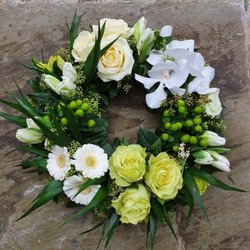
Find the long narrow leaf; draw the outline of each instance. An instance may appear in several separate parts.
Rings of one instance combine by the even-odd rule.
[[[93,227],[87,230],[86,230],[79,234],[80,235],[90,232],[101,226],[105,223],[106,219],[105,217],[103,220],[102,220]]]
[[[27,127],[26,120],[26,118],[24,117],[12,115],[5,113],[0,111],[0,116],[2,116],[2,117],[10,122],[15,124],[19,126],[24,128]]]
[[[147,245],[148,243],[148,237],[150,241],[150,249],[153,250],[154,246],[154,242],[155,236],[157,229],[157,217],[153,211],[151,211],[149,215],[149,217],[147,229]]]
[[[212,185],[225,190],[228,190],[242,192],[246,192],[246,191],[230,186],[219,180],[217,178],[206,172],[201,169],[194,168],[190,168],[189,170],[191,174],[202,179]]]
[[[83,144],[83,140],[82,136],[80,132],[79,126],[77,121],[71,110],[63,106],[61,106],[61,108],[64,114],[67,119],[68,123],[68,125],[76,141],[81,142],[79,143]]]
[[[189,209],[187,216],[188,219],[191,215],[192,215],[194,207],[194,205],[193,198],[191,194],[188,190],[189,189],[183,188],[184,196],[187,203],[188,203]]]
[[[70,222],[71,221],[82,216],[91,210],[101,202],[107,195],[107,190],[103,187],[101,187],[96,194],[89,204],[87,205],[71,217],[66,221],[63,225]]]
[[[16,110],[20,112],[24,111],[23,110],[18,104],[10,102],[0,99],[0,102],[6,105],[7,106],[11,107],[11,108]]]
[[[199,193],[199,191],[196,184],[194,179],[192,175],[189,171],[189,169],[186,169],[184,173],[184,184],[185,186],[189,191],[192,195],[194,200],[197,204],[201,211],[206,221],[209,223],[209,220],[207,214],[203,205],[201,197]]]
[[[34,203],[29,210],[22,215],[17,221],[25,217],[36,209],[47,203],[49,201],[53,199],[57,196],[62,192],[62,182],[54,180],[53,180],[49,182],[38,196],[33,202]]]

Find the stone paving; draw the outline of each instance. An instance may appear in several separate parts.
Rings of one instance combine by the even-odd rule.
[[[228,128],[226,134],[227,144],[232,150],[227,156],[231,162],[231,172],[216,175],[224,181],[230,184],[232,179],[236,186],[246,190],[250,190],[249,178],[250,152],[250,98],[249,65],[250,51],[250,33],[249,0],[162,0],[126,1],[104,0],[100,1],[66,0],[43,1],[39,0],[0,0],[0,25],[1,29],[0,46],[0,67],[1,77],[0,84],[9,90],[16,91],[14,79],[24,91],[29,91],[26,82],[33,74],[20,65],[30,63],[31,56],[39,57],[42,50],[49,56],[59,48],[67,45],[68,37],[66,22],[70,22],[75,9],[84,14],[81,27],[87,27],[103,17],[122,18],[132,25],[143,15],[148,21],[148,27],[159,28],[168,23],[174,27],[174,35],[179,38],[195,38],[197,48],[216,71],[215,85],[221,88],[221,98],[225,106],[225,122]],[[61,227],[62,223],[73,213],[75,209],[67,209],[52,202],[23,219],[16,222],[41,189],[45,180],[42,176],[26,174],[15,165],[28,156],[16,151],[5,157],[5,154],[20,145],[15,138],[16,127],[0,119],[0,238],[0,249],[33,250],[61,249],[66,250],[95,250],[99,239],[100,230],[81,236],[77,234],[92,226],[98,220],[90,214],[83,219],[78,220]],[[211,223],[211,227],[205,222],[197,208],[194,215],[187,221],[185,217],[188,209],[180,207],[172,220],[180,242],[175,241],[168,228],[159,227],[155,242],[155,250],[172,249],[194,250],[198,249],[215,250],[246,250],[250,249],[250,198],[249,193],[226,192],[210,186],[203,199]],[[111,128],[111,134],[123,133],[131,138],[140,124],[153,128],[153,117],[143,113],[143,95],[134,91],[129,104],[122,100],[113,104],[110,116],[118,125]],[[112,250],[145,250],[146,225],[132,226],[123,225],[115,234],[108,248]],[[7,96],[1,87],[0,98]],[[1,104],[0,110],[7,110]],[[116,111],[121,111],[118,116]]]

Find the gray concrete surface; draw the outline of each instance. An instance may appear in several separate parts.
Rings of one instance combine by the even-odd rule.
[[[24,91],[28,91],[26,82],[33,74],[25,69],[20,65],[29,63],[32,55],[39,57],[42,49],[48,57],[59,48],[67,45],[68,37],[66,22],[70,22],[75,9],[80,13],[86,12],[83,17],[81,27],[96,23],[98,19],[105,17],[122,18],[131,25],[142,16],[146,17],[149,26],[153,28],[159,28],[166,24],[174,26],[174,35],[180,38],[192,38],[196,40],[196,46],[209,62],[216,70],[215,85],[221,88],[221,98],[225,106],[225,122],[228,128],[226,134],[228,145],[232,150],[227,156],[231,162],[231,173],[216,175],[229,184],[231,178],[235,185],[243,189],[250,190],[250,153],[250,100],[249,63],[250,37],[249,0],[165,0],[125,1],[105,0],[101,1],[67,0],[44,1],[40,0],[0,0],[0,25],[1,29],[0,46],[0,84],[15,92],[14,78]],[[61,223],[73,214],[74,210],[65,208],[52,202],[20,221],[15,220],[22,214],[41,189],[46,179],[42,176],[26,174],[19,168],[14,166],[27,156],[16,151],[7,157],[3,156],[19,144],[15,138],[16,127],[0,119],[0,241],[0,249],[35,250],[61,249],[66,250],[91,250],[96,248],[99,238],[100,230],[79,237],[78,233],[88,228],[98,220],[90,214],[83,219],[78,220],[61,227]],[[250,200],[249,193],[227,192],[210,187],[203,198],[211,223],[211,227],[205,222],[197,208],[190,220],[186,220],[186,208],[179,208],[173,219],[173,224],[179,238],[179,243],[176,242],[168,229],[159,227],[155,243],[155,250],[171,249],[180,249],[193,250],[199,249],[214,250],[250,250],[250,218],[249,214]],[[131,102],[126,99],[114,102],[109,114],[117,125],[111,128],[111,134],[119,131],[133,139],[135,132],[140,124],[150,127],[154,124],[153,117],[144,113],[143,94],[135,92],[130,94]],[[140,250],[145,249],[145,238],[146,226],[142,224],[138,226],[121,226],[115,234],[108,249],[113,250]],[[1,87],[0,92],[0,98],[7,96]],[[122,110],[121,115],[117,115],[116,110]],[[6,111],[1,104],[0,109]]]

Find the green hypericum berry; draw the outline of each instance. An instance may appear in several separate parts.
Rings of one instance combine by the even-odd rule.
[[[185,123],[186,127],[192,127],[193,125],[193,121],[189,119],[188,120],[187,119]]]
[[[163,113],[164,118],[165,117],[169,117],[170,115],[168,110],[165,110]]]
[[[175,124],[171,124],[170,129],[170,130],[175,131],[179,130],[178,129],[178,126]]]
[[[45,120],[50,121],[50,116],[49,115],[45,115],[44,118]]]
[[[76,109],[77,107],[78,106],[76,101],[71,101],[68,106],[70,110],[71,109]]]
[[[85,111],[89,110],[90,106],[89,103],[85,102],[83,104],[82,102],[81,109]]]
[[[175,145],[175,146],[172,147],[172,149],[174,152],[178,152],[179,148],[179,147]]]
[[[190,135],[186,134],[181,137],[181,142],[186,143],[188,143],[190,139]]]
[[[62,110],[59,110],[58,112],[58,116],[61,117],[63,117],[64,114],[63,114]]]
[[[77,109],[74,113],[75,116],[82,117],[84,116],[84,111],[81,109]]]
[[[186,113],[186,109],[185,106],[182,106],[178,107],[178,111],[181,115],[182,114]]]
[[[178,107],[183,106],[185,106],[185,104],[184,100],[181,100],[181,99],[177,101],[177,105]]]
[[[95,120],[91,119],[88,121],[88,127],[91,128],[95,126],[96,124]]]
[[[171,127],[171,123],[169,122],[168,122],[164,123],[164,125],[165,129],[169,129]]]
[[[89,109],[85,112],[88,113],[92,113],[93,111],[91,107],[89,107]]]
[[[198,141],[196,137],[195,136],[191,136],[189,141],[191,145],[192,144],[194,145],[198,143]]]
[[[176,122],[176,124],[179,130],[180,129],[182,128],[182,123],[180,122]]]
[[[62,119],[60,120],[62,125],[65,126],[69,123],[68,122],[66,118],[67,117],[62,117],[64,118],[60,118]]]
[[[161,137],[163,141],[167,141],[169,139],[169,135],[167,133],[163,133],[161,136]]]
[[[76,100],[77,105],[79,108],[82,104],[84,102],[80,99],[77,99],[79,100]]]
[[[202,138],[199,142],[200,146],[205,147],[209,146],[208,145],[208,142],[206,138]]]
[[[194,108],[194,112],[197,114],[199,114],[203,112],[203,107],[201,106],[197,106]]]
[[[193,119],[193,123],[196,125],[198,125],[202,123],[202,119],[200,117],[196,117]]]
[[[194,132],[201,133],[202,131],[203,130],[201,125],[196,125],[194,129],[196,131]]]

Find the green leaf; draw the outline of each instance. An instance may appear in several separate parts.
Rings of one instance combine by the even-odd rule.
[[[33,202],[34,203],[29,210],[20,217],[17,221],[25,217],[36,209],[47,203],[49,201],[53,199],[57,196],[62,192],[62,182],[54,180],[53,180],[49,182],[42,191]]]
[[[103,238],[106,239],[105,244],[105,248],[107,247],[109,242],[113,235],[116,228],[119,224],[120,223],[119,221],[119,217],[115,212],[111,213],[110,218],[109,216],[106,222],[104,227]]]
[[[194,207],[194,205],[193,198],[191,194],[188,190],[189,189],[183,188],[183,192],[184,194],[185,200],[187,203],[189,207],[189,212],[188,210],[187,218],[188,218],[192,215]]]
[[[154,133],[147,129],[144,129],[140,128],[137,133],[138,141],[138,143],[142,146],[148,148],[146,149],[150,149],[151,145],[158,139],[158,136]]]
[[[203,205],[201,197],[195,181],[192,175],[189,170],[190,169],[186,169],[184,173],[184,185],[188,190],[191,194],[193,198],[193,199],[197,204],[201,211],[206,221],[210,224],[209,221],[207,214]]]
[[[83,144],[83,139],[79,129],[79,126],[77,121],[71,110],[66,107],[62,106],[61,107],[61,108],[64,114],[67,119],[69,128],[73,135],[76,141],[77,141],[82,144]]]
[[[47,159],[44,158],[40,156],[34,156],[36,157],[31,157],[26,160],[25,160],[19,164],[18,165],[18,166],[22,166],[24,169],[32,167],[37,167],[46,168],[47,164]]]
[[[163,224],[162,210],[162,206],[156,198],[152,198],[150,201],[151,207],[155,214],[162,224]]]
[[[219,180],[217,178],[206,172],[201,169],[194,168],[190,168],[189,170],[192,175],[200,178],[212,185],[225,190],[228,190],[242,192],[246,192],[246,191],[230,186]]]
[[[76,38],[78,34],[78,32],[79,24],[84,13],[78,17],[78,20],[76,17],[77,11],[75,11],[71,24],[70,31],[69,29],[70,33],[70,45],[69,43],[70,50],[70,54],[71,52],[72,53],[73,48],[73,45]],[[72,59],[73,59],[73,55],[71,54]]]
[[[0,111],[0,116],[1,116],[8,121],[17,125],[24,128],[27,127],[26,120],[26,118],[24,117],[12,115],[5,113]]]
[[[73,198],[75,197],[85,189],[91,185],[96,185],[104,183],[107,179],[107,178],[106,174],[105,176],[99,177],[101,178],[89,179],[83,183],[80,187],[78,191]]]
[[[150,146],[151,151],[156,155],[158,155],[162,150],[161,151],[162,147],[162,141],[160,137]]]
[[[153,211],[151,211],[149,215],[149,217],[147,229],[147,237],[146,241],[148,245],[148,237],[150,241],[150,249],[153,250],[154,246],[154,241],[157,229],[157,217]]]
[[[63,225],[70,222],[71,221],[82,216],[91,210],[98,205],[101,201],[105,199],[107,195],[107,190],[103,187],[101,187],[96,194],[89,204],[85,206],[85,207],[80,210],[75,214],[68,219]]]
[[[214,151],[220,154],[222,154],[230,151],[231,149],[225,147],[221,147],[220,146],[216,147],[208,147],[207,149]]]
[[[4,100],[0,99],[0,102],[6,105],[7,106],[11,107],[11,108],[16,110],[20,112],[23,112],[23,110],[18,104],[9,102]]]

